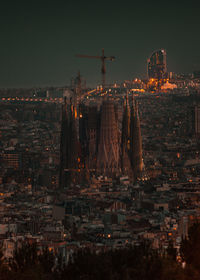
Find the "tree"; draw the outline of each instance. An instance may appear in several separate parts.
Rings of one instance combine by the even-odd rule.
[[[174,247],[172,239],[171,241],[170,239],[167,250],[167,255],[172,258],[172,260],[176,261],[177,253],[176,247],[175,249]]]
[[[199,223],[195,223],[192,227],[189,228],[188,236],[189,237],[182,240],[180,251],[181,253],[182,260],[186,262],[186,272],[191,273],[192,270],[194,275],[198,274],[199,280],[200,278],[200,225]]]
[[[26,279],[32,280],[43,279],[49,279],[47,280],[53,279],[53,275],[52,271],[55,264],[55,257],[53,253],[51,252],[46,248],[40,253],[38,252],[36,242],[31,245],[29,243],[25,243],[20,246],[22,247],[15,250],[13,258],[9,260],[9,266],[11,270],[13,273],[13,278],[11,279],[21,279],[19,280]]]
[[[12,279],[11,274],[8,269],[4,263],[3,253],[3,249],[1,245],[0,248],[0,278],[1,280],[5,280]]]

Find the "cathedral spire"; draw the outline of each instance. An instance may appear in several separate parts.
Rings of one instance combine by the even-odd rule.
[[[139,115],[138,110],[138,105],[136,101],[132,98],[131,120],[131,131],[130,142],[131,146],[130,150],[131,158],[131,163],[133,171],[134,176],[134,180],[137,180],[141,175],[143,167],[142,156],[142,143],[141,132]]]
[[[66,96],[64,99],[64,103],[62,106],[62,116],[61,125],[60,144],[60,168],[59,183],[59,187],[62,188],[65,186],[66,179],[66,175],[64,170],[68,168],[68,164],[69,152],[68,148],[69,142],[69,127],[68,112],[67,107]]]
[[[122,123],[122,127],[121,146],[121,160],[122,172],[126,175],[130,175],[131,166],[130,161],[130,111],[128,99],[128,92],[127,90],[126,98],[124,101],[124,109]]]
[[[114,103],[109,100],[107,100],[103,102],[102,107],[101,117],[100,134],[100,139],[98,147],[97,164],[97,172],[104,175],[113,177],[117,175],[118,174],[120,169],[119,146],[118,131],[118,127],[117,122],[115,116]]]

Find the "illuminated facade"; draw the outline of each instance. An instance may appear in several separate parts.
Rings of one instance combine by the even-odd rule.
[[[147,61],[147,73],[148,79],[155,79],[159,80],[164,79],[167,77],[167,73],[166,56],[166,52],[164,49],[160,49],[160,50],[153,52],[153,53]]]

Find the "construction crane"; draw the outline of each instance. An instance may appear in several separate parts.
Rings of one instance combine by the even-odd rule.
[[[77,54],[76,57],[85,58],[93,58],[100,59],[102,62],[101,72],[102,76],[102,86],[104,90],[105,87],[105,77],[106,71],[105,64],[105,60],[108,60],[113,61],[115,58],[115,56],[111,56],[107,57],[104,55],[104,49],[102,49],[102,55],[100,56],[95,56],[87,55]]]

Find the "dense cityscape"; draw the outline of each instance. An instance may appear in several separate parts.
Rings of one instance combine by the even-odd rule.
[[[102,85],[92,88],[86,87],[80,73],[72,81],[70,86],[22,89],[0,89],[1,118],[0,123],[0,218],[0,239],[3,265],[7,266],[24,244],[35,245],[39,255],[45,250],[57,257],[50,272],[54,272],[59,257],[61,267],[67,267],[80,250],[89,250],[95,255],[121,251],[139,247],[143,244],[150,244],[151,249],[162,253],[172,247],[175,253],[175,259],[182,269],[188,265],[183,256],[183,241],[188,239],[191,226],[196,225],[200,217],[200,197],[199,193],[200,169],[199,139],[200,131],[200,72],[196,71],[187,75],[167,72],[166,50],[157,50],[147,61],[147,80],[136,78],[111,85],[105,85],[105,71],[103,74]],[[130,276],[123,279],[137,279]],[[176,279],[190,279],[188,278],[172,278]]]

